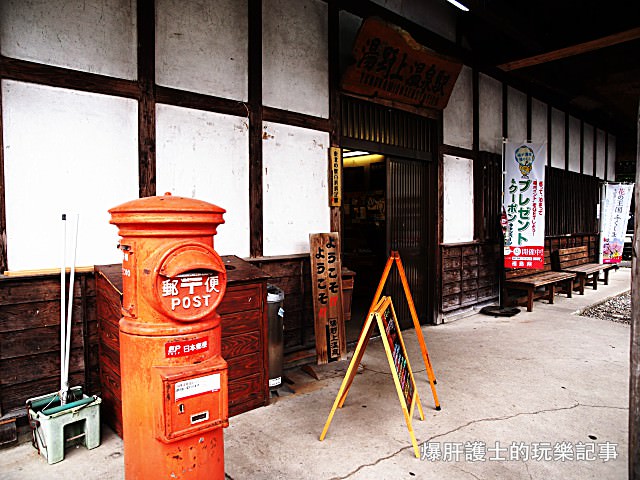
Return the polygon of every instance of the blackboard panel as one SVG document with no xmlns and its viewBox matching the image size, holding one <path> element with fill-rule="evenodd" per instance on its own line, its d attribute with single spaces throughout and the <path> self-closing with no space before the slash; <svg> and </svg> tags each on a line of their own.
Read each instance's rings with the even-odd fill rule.
<svg viewBox="0 0 640 480">
<path fill-rule="evenodd" d="M 398 334 L 398 325 L 393 310 L 392 303 L 390 302 L 384 302 L 383 307 L 386 306 L 380 316 L 390 348 L 395 369 L 400 383 L 400 387 L 406 403 L 407 409 L 411 406 L 414 393 L 414 387 L 410 373 L 406 352 Z"/>
</svg>

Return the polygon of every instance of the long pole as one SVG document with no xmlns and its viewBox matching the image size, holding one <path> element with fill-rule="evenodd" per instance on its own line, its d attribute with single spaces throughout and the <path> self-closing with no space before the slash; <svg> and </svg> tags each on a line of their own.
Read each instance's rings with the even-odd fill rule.
<svg viewBox="0 0 640 480">
<path fill-rule="evenodd" d="M 67 396 L 69 388 L 69 370 L 71 343 L 72 315 L 74 295 L 75 270 L 77 251 L 77 242 L 79 218 L 79 214 L 76 214 L 76 217 L 74 225 L 73 242 L 72 246 L 73 250 L 73 259 L 71 266 L 69 285 L 69 291 L 66 324 L 66 335 L 64 353 L 65 351 L 64 363 L 65 373 L 62 391 L 62 399 L 61 404 L 66 404 Z"/>
<path fill-rule="evenodd" d="M 498 291 L 499 299 L 499 308 L 503 310 L 506 306 L 506 301 L 504 293 L 506 278 L 506 274 L 504 257 L 504 253 L 506 241 L 506 234 L 508 227 L 508 223 L 505 225 L 502 224 L 503 220 L 503 214 L 506 218 L 506 212 L 504 206 L 505 185 L 506 169 L 505 163 L 506 145 L 507 139 L 503 138 L 502 144 L 501 181 L 501 230 L 502 234 L 501 237 L 499 261 L 500 261 L 499 272 L 500 272 L 499 279 L 499 287 Z"/>
<path fill-rule="evenodd" d="M 637 150 L 635 194 L 635 217 L 632 256 L 632 279 L 631 283 L 632 299 L 631 338 L 630 343 L 630 361 L 629 428 L 629 480 L 640 480 L 640 346 L 640 265 L 637 260 L 640 252 L 640 226 L 638 219 L 640 212 L 640 110 L 639 107 L 637 127 Z"/>
<path fill-rule="evenodd" d="M 61 404 L 63 401 L 63 396 L 65 381 L 65 361 L 66 355 L 65 351 L 66 335 L 66 317 L 65 313 L 66 291 L 66 224 L 66 214 L 62 214 L 63 229 L 62 246 L 61 279 L 60 277 L 61 287 L 60 316 L 60 394 Z"/>
</svg>

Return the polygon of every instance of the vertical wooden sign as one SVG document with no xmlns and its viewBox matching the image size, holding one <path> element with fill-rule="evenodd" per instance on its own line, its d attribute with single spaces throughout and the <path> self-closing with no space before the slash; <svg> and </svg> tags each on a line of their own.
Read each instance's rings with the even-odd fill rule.
<svg viewBox="0 0 640 480">
<path fill-rule="evenodd" d="M 340 147 L 330 147 L 329 151 L 330 153 L 330 198 L 329 207 L 336 207 L 341 206 L 342 186 L 342 152 Z"/>
<path fill-rule="evenodd" d="M 343 313 L 341 267 L 339 237 L 336 232 L 328 233 L 310 234 L 310 252 L 314 313 L 314 322 L 316 343 L 317 363 L 321 364 L 346 359 L 346 339 Z"/>
<path fill-rule="evenodd" d="M 369 315 L 365 323 L 352 358 L 323 430 L 320 436 L 320 441 L 324 440 L 336 409 L 342 406 L 348 389 L 352 382 L 375 325 L 377 325 L 379 330 L 405 420 L 410 436 L 415 456 L 420 459 L 420 454 L 412 424 L 412 420 L 416 405 L 418 408 L 420 419 L 424 421 L 424 416 L 417 390 L 416 385 L 393 305 L 390 297 L 382 297 Z"/>
</svg>

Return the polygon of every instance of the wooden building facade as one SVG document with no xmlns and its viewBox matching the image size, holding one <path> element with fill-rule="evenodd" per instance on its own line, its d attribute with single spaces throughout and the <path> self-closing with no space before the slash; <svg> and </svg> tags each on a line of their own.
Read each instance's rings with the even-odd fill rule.
<svg viewBox="0 0 640 480">
<path fill-rule="evenodd" d="M 290 364 L 308 361 L 314 339 L 308 252 L 308 234 L 336 230 L 344 239 L 343 265 L 355 271 L 354 303 L 371 297 L 389 251 L 400 250 L 422 323 L 440 323 L 450 314 L 498 297 L 499 221 L 503 139 L 548 143 L 547 240 L 551 246 L 597 245 L 598 228 L 594 220 L 600 181 L 615 179 L 616 135 L 582 119 L 493 71 L 476 67 L 472 54 L 457 44 L 454 14 L 444 2 L 402 2 L 384 7 L 372 0 L 218 0 L 206 2 L 167 0 L 60 0 L 48 2 L 3 1 L 0 6 L 0 270 L 11 272 L 0 280 L 0 417 L 23 406 L 25 398 L 53 390 L 60 370 L 53 352 L 58 348 L 59 316 L 57 276 L 45 272 L 58 267 L 61 242 L 58 236 L 60 212 L 80 212 L 78 265 L 88 266 L 120 263 L 116 229 L 108 223 L 107 209 L 134 198 L 166 193 L 209 201 L 228 210 L 215 242 L 218 253 L 240 257 L 259 268 L 285 291 L 285 351 Z M 340 86 L 359 27 L 372 16 L 407 31 L 417 43 L 462 64 L 447 107 L 437 110 L 346 93 Z M 99 388 L 98 331 L 94 272 L 80 274 L 75 286 L 72 379 L 95 391 Z M 343 206 L 329 207 L 329 153 L 331 146 L 376 157 L 361 164 L 343 162 Z M 398 279 L 390 278 L 389 291 L 399 291 Z M 579 187 L 588 200 L 571 198 Z M 581 208 L 567 210 L 565 206 L 579 203 Z"/>
</svg>

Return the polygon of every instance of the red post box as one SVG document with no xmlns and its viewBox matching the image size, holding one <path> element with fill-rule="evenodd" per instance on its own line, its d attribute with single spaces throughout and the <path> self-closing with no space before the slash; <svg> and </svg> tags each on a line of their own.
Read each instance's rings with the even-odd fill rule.
<svg viewBox="0 0 640 480">
<path fill-rule="evenodd" d="M 212 246 L 218 224 L 222 224 L 225 210 L 206 202 L 166 194 L 131 201 L 110 209 L 111 223 L 118 227 L 121 238 L 123 286 L 122 318 L 120 322 L 120 351 L 125 478 L 133 480 L 158 479 L 224 479 L 223 427 L 228 425 L 227 365 L 221 356 L 220 316 L 215 311 L 226 290 L 226 272 L 223 262 Z"/>
</svg>

